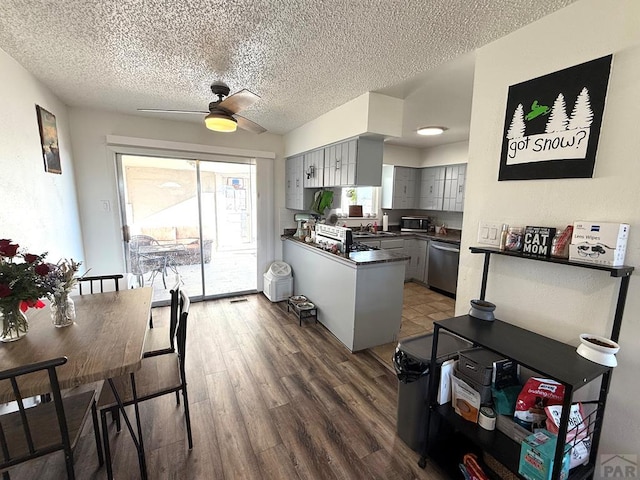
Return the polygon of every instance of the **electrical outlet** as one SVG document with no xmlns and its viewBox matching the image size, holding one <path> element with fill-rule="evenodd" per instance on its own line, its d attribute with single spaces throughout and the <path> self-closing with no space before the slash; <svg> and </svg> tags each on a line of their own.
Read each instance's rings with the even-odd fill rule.
<svg viewBox="0 0 640 480">
<path fill-rule="evenodd" d="M 502 225 L 502 223 L 497 222 L 493 222 L 479 221 L 478 235 L 477 240 L 479 244 L 495 246 L 498 247 L 500 244 L 500 240 Z"/>
</svg>

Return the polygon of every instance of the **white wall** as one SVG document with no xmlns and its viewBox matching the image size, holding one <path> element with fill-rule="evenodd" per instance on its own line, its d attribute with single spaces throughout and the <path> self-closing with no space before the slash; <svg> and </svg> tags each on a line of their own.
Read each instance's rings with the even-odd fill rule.
<svg viewBox="0 0 640 480">
<path fill-rule="evenodd" d="M 84 260 L 77 204 L 67 107 L 33 76 L 2 50 L 0 50 L 0 71 L 2 75 L 2 87 L 0 91 L 0 196 L 3 206 L 0 210 L 0 237 L 10 239 L 35 253 L 49 252 L 47 259 L 56 263 L 62 257 Z M 35 107 L 36 103 L 55 115 L 58 132 L 62 175 L 45 173 Z"/>
<path fill-rule="evenodd" d="M 523 225 L 566 226 L 577 219 L 631 223 L 626 264 L 640 266 L 640 220 L 638 216 L 640 174 L 638 120 L 640 97 L 640 2 L 633 0 L 610 2 L 602 0 L 582 0 L 477 50 L 460 268 L 456 314 L 468 312 L 468 302 L 479 295 L 483 257 L 469 254 L 469 247 L 475 243 L 479 221 L 483 219 Z M 497 182 L 507 91 L 511 85 L 609 54 L 614 57 L 593 179 L 518 181 Z M 581 332 L 609 335 L 620 281 L 602 272 L 497 256 L 491 262 L 487 299 L 498 305 L 496 313 L 499 318 L 574 345 Z M 640 453 L 640 414 L 636 399 L 640 397 L 640 323 L 637 316 L 640 309 L 640 285 L 636 274 L 632 278 L 620 338 L 619 366 L 615 370 L 606 412 L 600 453 Z"/>
<path fill-rule="evenodd" d="M 458 164 L 468 162 L 469 150 L 469 141 L 462 141 L 438 146 L 421 150 L 421 166 L 423 167 Z"/>
<path fill-rule="evenodd" d="M 73 153 L 77 163 L 78 197 L 87 263 L 96 274 L 124 270 L 123 249 L 116 180 L 115 155 L 106 145 L 106 135 L 115 135 L 223 147 L 274 152 L 277 156 L 275 161 L 258 162 L 257 170 L 258 189 L 265 201 L 259 200 L 272 226 L 275 222 L 273 218 L 274 205 L 284 205 L 284 166 L 282 136 L 266 133 L 259 136 L 239 130 L 232 134 L 216 133 L 206 129 L 203 124 L 172 121 L 77 108 L 70 108 L 70 123 L 73 139 Z M 273 247 L 280 248 L 280 242 L 273 230 L 266 241 L 270 248 L 265 264 L 273 258 Z M 101 200 L 109 200 L 112 206 L 110 213 L 101 210 Z M 258 271 L 266 270 L 267 265 L 258 265 Z M 264 232 L 259 232 L 259 240 Z M 263 162 L 269 162 L 269 167 Z"/>
<path fill-rule="evenodd" d="M 417 168 L 421 167 L 420 150 L 415 148 L 395 145 L 385 143 L 383 147 L 383 164 Z"/>
<path fill-rule="evenodd" d="M 285 141 L 285 153 L 287 157 L 359 135 L 370 134 L 385 136 L 402 136 L 403 100 L 372 92 L 368 92 L 352 100 L 287 133 L 284 137 Z"/>
</svg>

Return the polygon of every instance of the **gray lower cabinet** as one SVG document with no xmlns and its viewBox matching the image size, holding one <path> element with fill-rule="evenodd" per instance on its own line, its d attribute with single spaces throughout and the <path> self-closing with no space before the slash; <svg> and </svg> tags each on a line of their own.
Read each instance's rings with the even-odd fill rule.
<svg viewBox="0 0 640 480">
<path fill-rule="evenodd" d="M 405 270 L 405 281 L 412 280 L 412 279 L 426 284 L 427 280 L 428 262 L 428 252 L 429 240 L 419 239 L 404 239 L 404 254 L 411 257 L 410 261 Z"/>
<path fill-rule="evenodd" d="M 375 248 L 380 248 L 380 240 L 359 240 L 359 243 Z"/>
<path fill-rule="evenodd" d="M 416 239 L 416 246 L 415 250 L 416 258 L 416 268 L 414 276 L 414 279 L 426 284 L 428 279 L 428 256 L 429 240 L 420 239 Z"/>
<path fill-rule="evenodd" d="M 382 239 L 380 242 L 380 248 L 384 250 L 395 252 L 400 254 L 404 254 L 404 246 L 405 240 L 398 238 L 393 238 L 391 239 Z M 405 281 L 406 279 L 406 268 L 405 269 Z"/>
<path fill-rule="evenodd" d="M 405 239 L 403 253 L 411 258 L 407 265 L 405 269 L 405 281 L 411 280 L 415 275 L 415 257 L 416 239 Z"/>
</svg>

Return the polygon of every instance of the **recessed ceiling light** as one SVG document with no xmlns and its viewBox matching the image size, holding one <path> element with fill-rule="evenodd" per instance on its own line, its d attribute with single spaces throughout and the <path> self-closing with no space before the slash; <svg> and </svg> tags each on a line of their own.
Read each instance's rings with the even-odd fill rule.
<svg viewBox="0 0 640 480">
<path fill-rule="evenodd" d="M 417 130 L 418 135 L 428 136 L 439 135 L 443 133 L 446 129 L 445 127 L 435 126 L 431 126 L 427 127 L 422 127 Z"/>
</svg>

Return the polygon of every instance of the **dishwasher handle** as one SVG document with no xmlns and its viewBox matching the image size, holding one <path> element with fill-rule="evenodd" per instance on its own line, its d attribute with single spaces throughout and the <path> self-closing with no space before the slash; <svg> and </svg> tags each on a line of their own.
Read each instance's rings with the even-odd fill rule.
<svg viewBox="0 0 640 480">
<path fill-rule="evenodd" d="M 438 245 L 432 243 L 430 246 L 430 247 L 434 249 L 439 250 L 450 252 L 458 253 L 460 252 L 459 248 L 451 247 L 446 247 Z"/>
</svg>

